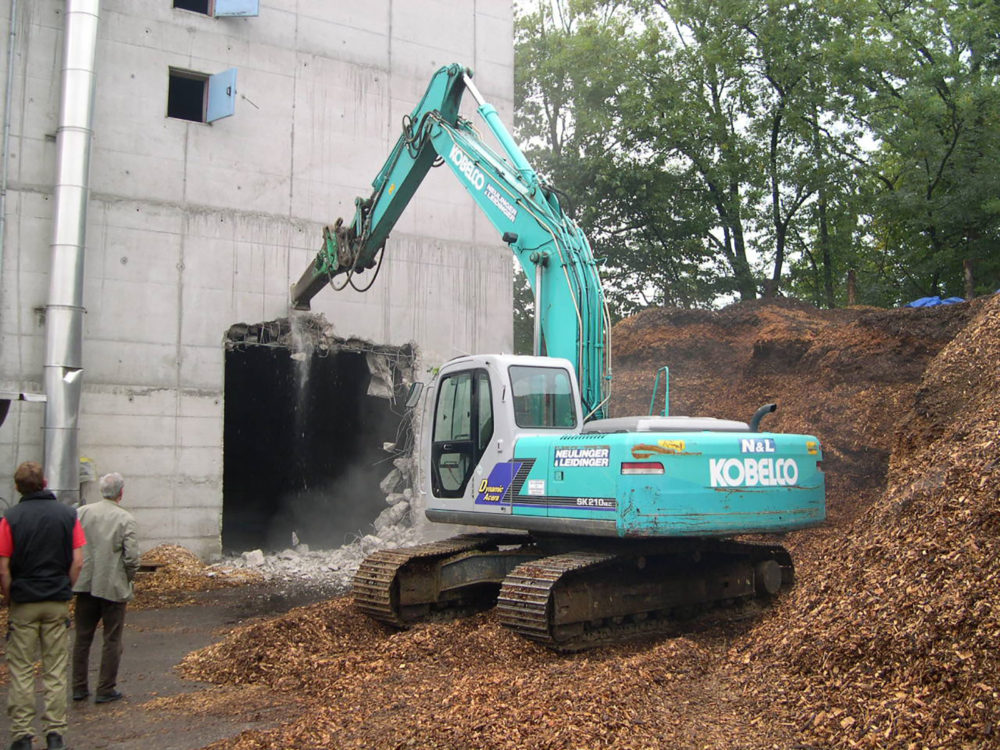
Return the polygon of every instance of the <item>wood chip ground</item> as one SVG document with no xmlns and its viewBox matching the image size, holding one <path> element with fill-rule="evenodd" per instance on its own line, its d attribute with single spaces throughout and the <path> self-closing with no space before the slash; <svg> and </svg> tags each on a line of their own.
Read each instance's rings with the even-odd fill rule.
<svg viewBox="0 0 1000 750">
<path fill-rule="evenodd" d="M 831 521 L 825 528 L 785 538 L 797 562 L 799 585 L 775 607 L 756 618 L 672 639 L 561 657 L 518 639 L 499 627 L 492 613 L 395 632 L 360 617 L 343 598 L 234 631 L 217 645 L 190 655 L 180 668 L 189 676 L 228 685 L 268 686 L 277 695 L 295 694 L 308 707 L 277 731 L 242 735 L 213 748 L 328 747 L 359 748 L 979 748 L 1000 747 L 1000 667 L 996 647 L 1000 632 L 1000 297 L 946 309 L 818 311 L 795 303 L 742 305 L 720 312 L 650 311 L 617 326 L 616 371 L 622 413 L 644 413 L 649 403 L 648 374 L 661 364 L 671 365 L 672 412 L 746 419 L 760 403 L 776 399 L 780 409 L 764 427 L 817 434 L 823 442 Z"/>
<path fill-rule="evenodd" d="M 214 645 L 189 655 L 179 667 L 184 676 L 219 684 L 201 710 L 235 710 L 272 701 L 289 713 L 279 730 L 250 732 L 211 746 L 213 750 L 272 748 L 717 748 L 733 750 L 831 748 L 1000 748 L 1000 352 L 1000 296 L 947 308 L 890 311 L 861 308 L 825 312 L 794 303 L 746 304 L 715 312 L 652 310 L 622 322 L 614 329 L 618 414 L 647 412 L 654 368 L 671 366 L 672 413 L 745 419 L 766 400 L 780 403 L 763 428 L 814 433 L 823 443 L 831 522 L 821 529 L 787 536 L 783 541 L 795 557 L 799 584 L 774 607 L 756 617 L 672 638 L 561 657 L 520 639 L 500 627 L 492 613 L 395 632 L 361 617 L 343 597 L 234 629 Z M 177 563 L 169 586 L 163 578 L 136 597 L 152 605 L 182 598 L 186 586 L 219 585 L 219 581 Z M 164 709 L 191 710 L 182 696 L 163 700 Z"/>
</svg>

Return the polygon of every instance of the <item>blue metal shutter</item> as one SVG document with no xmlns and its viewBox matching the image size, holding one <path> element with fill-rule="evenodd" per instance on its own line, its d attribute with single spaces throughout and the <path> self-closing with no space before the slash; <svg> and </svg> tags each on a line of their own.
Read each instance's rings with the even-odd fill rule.
<svg viewBox="0 0 1000 750">
<path fill-rule="evenodd" d="M 208 102 L 206 116 L 206 122 L 210 122 L 233 115 L 235 110 L 236 81 L 237 69 L 233 68 L 208 77 Z"/>
<path fill-rule="evenodd" d="M 214 16 L 219 17 L 254 17 L 259 15 L 259 0 L 215 0 Z"/>
</svg>

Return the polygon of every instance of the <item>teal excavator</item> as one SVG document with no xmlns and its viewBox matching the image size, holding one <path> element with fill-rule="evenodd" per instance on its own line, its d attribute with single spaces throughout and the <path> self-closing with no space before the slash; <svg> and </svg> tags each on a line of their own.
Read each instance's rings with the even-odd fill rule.
<svg viewBox="0 0 1000 750">
<path fill-rule="evenodd" d="M 766 404 L 747 422 L 707 417 L 609 415 L 610 322 L 595 260 L 586 236 L 562 209 L 556 190 L 540 181 L 491 105 L 475 89 L 470 70 L 455 64 L 438 69 L 373 184 L 371 196 L 356 199 L 354 221 L 325 228 L 323 247 L 291 291 L 292 307 L 303 310 L 325 285 L 360 287 L 354 275 L 378 270 L 390 231 L 432 166 L 447 164 L 527 272 L 536 302 L 534 356 L 491 354 L 459 357 L 442 365 L 428 391 L 419 452 L 426 516 L 432 521 L 487 529 L 417 546 L 377 551 L 364 560 L 353 579 L 355 606 L 382 622 L 403 628 L 440 610 L 496 604 L 501 622 L 522 636 L 564 652 L 675 630 L 679 619 L 720 607 L 743 607 L 775 596 L 794 581 L 792 559 L 779 544 L 737 542 L 736 535 L 773 534 L 820 525 L 825 519 L 825 490 L 820 443 L 814 436 L 761 432 L 760 421 L 775 406 Z M 499 152 L 485 144 L 474 124 L 458 114 L 465 91 L 477 101 L 479 114 L 499 145 Z"/>
</svg>

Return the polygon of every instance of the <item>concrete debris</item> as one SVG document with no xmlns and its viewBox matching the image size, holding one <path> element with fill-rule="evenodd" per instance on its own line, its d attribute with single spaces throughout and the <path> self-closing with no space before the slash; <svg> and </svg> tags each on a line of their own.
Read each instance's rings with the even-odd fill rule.
<svg viewBox="0 0 1000 750">
<path fill-rule="evenodd" d="M 246 563 L 248 567 L 259 567 L 264 564 L 265 558 L 263 551 L 259 549 L 249 551 L 245 551 L 242 555 L 242 558 Z"/>
<path fill-rule="evenodd" d="M 407 499 L 405 494 L 401 492 L 395 493 L 389 493 L 386 497 L 386 503 L 391 506 L 394 506 L 400 503 L 407 502 Z"/>
<path fill-rule="evenodd" d="M 393 459 L 393 464 L 403 475 L 407 480 L 412 479 L 414 472 L 414 458 L 410 455 L 405 455 Z"/>
<path fill-rule="evenodd" d="M 352 578 L 360 564 L 366 556 L 380 549 L 410 546 L 423 542 L 419 530 L 398 525 L 385 525 L 381 530 L 364 536 L 335 550 L 311 550 L 305 545 L 266 555 L 259 550 L 223 560 L 221 564 L 236 568 L 252 569 L 272 581 L 318 584 L 336 593 L 345 593 L 350 587 Z"/>
<path fill-rule="evenodd" d="M 377 535 L 368 534 L 359 541 L 363 552 L 366 556 L 382 548 L 381 540 Z"/>
<path fill-rule="evenodd" d="M 392 399 L 394 391 L 392 366 L 386 355 L 369 352 L 366 356 L 366 360 L 371 376 L 368 388 L 367 394 L 381 398 Z"/>
<path fill-rule="evenodd" d="M 329 589 L 332 595 L 349 591 L 353 576 L 363 559 L 370 554 L 381 549 L 410 546 L 426 541 L 422 529 L 412 528 L 411 509 L 412 489 L 408 487 L 401 492 L 392 494 L 392 503 L 374 521 L 372 531 L 339 548 L 330 550 L 311 550 L 309 545 L 302 543 L 274 553 L 265 553 L 260 549 L 244 552 L 238 556 L 226 557 L 219 564 L 235 568 L 249 569 L 270 581 L 299 584 L 305 583 Z"/>
<path fill-rule="evenodd" d="M 374 522 L 374 528 L 377 533 L 381 533 L 391 527 L 398 525 L 409 515 L 410 507 L 408 503 L 401 502 L 391 506 L 385 510 L 378 516 Z"/>
<path fill-rule="evenodd" d="M 417 478 L 416 465 L 411 455 L 402 455 L 392 460 L 394 467 L 379 485 L 385 494 L 410 491 L 410 495 L 405 499 L 412 500 L 412 490 L 408 489 L 417 485 Z"/>
<path fill-rule="evenodd" d="M 380 483 L 379 487 L 382 492 L 387 495 L 393 493 L 402 485 L 403 477 L 402 472 L 397 468 L 393 468 Z"/>
</svg>

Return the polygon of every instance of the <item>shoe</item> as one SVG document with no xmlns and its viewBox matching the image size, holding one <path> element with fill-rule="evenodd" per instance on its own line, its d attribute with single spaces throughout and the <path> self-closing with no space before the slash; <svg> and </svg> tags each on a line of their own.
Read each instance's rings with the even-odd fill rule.
<svg viewBox="0 0 1000 750">
<path fill-rule="evenodd" d="M 51 732 L 46 735 L 46 750 L 66 750 L 66 746 L 63 741 L 62 736 L 56 732 Z"/>
<path fill-rule="evenodd" d="M 9 750 L 31 750 L 32 744 L 32 735 L 19 737 L 9 745 Z"/>
<path fill-rule="evenodd" d="M 113 702 L 121 699 L 125 696 L 119 691 L 116 690 L 107 694 L 98 694 L 95 699 L 95 703 L 99 704 Z"/>
<path fill-rule="evenodd" d="M 74 690 L 72 696 L 73 701 L 81 701 L 87 699 L 90 695 L 89 691 L 85 689 L 81 690 Z"/>
</svg>

